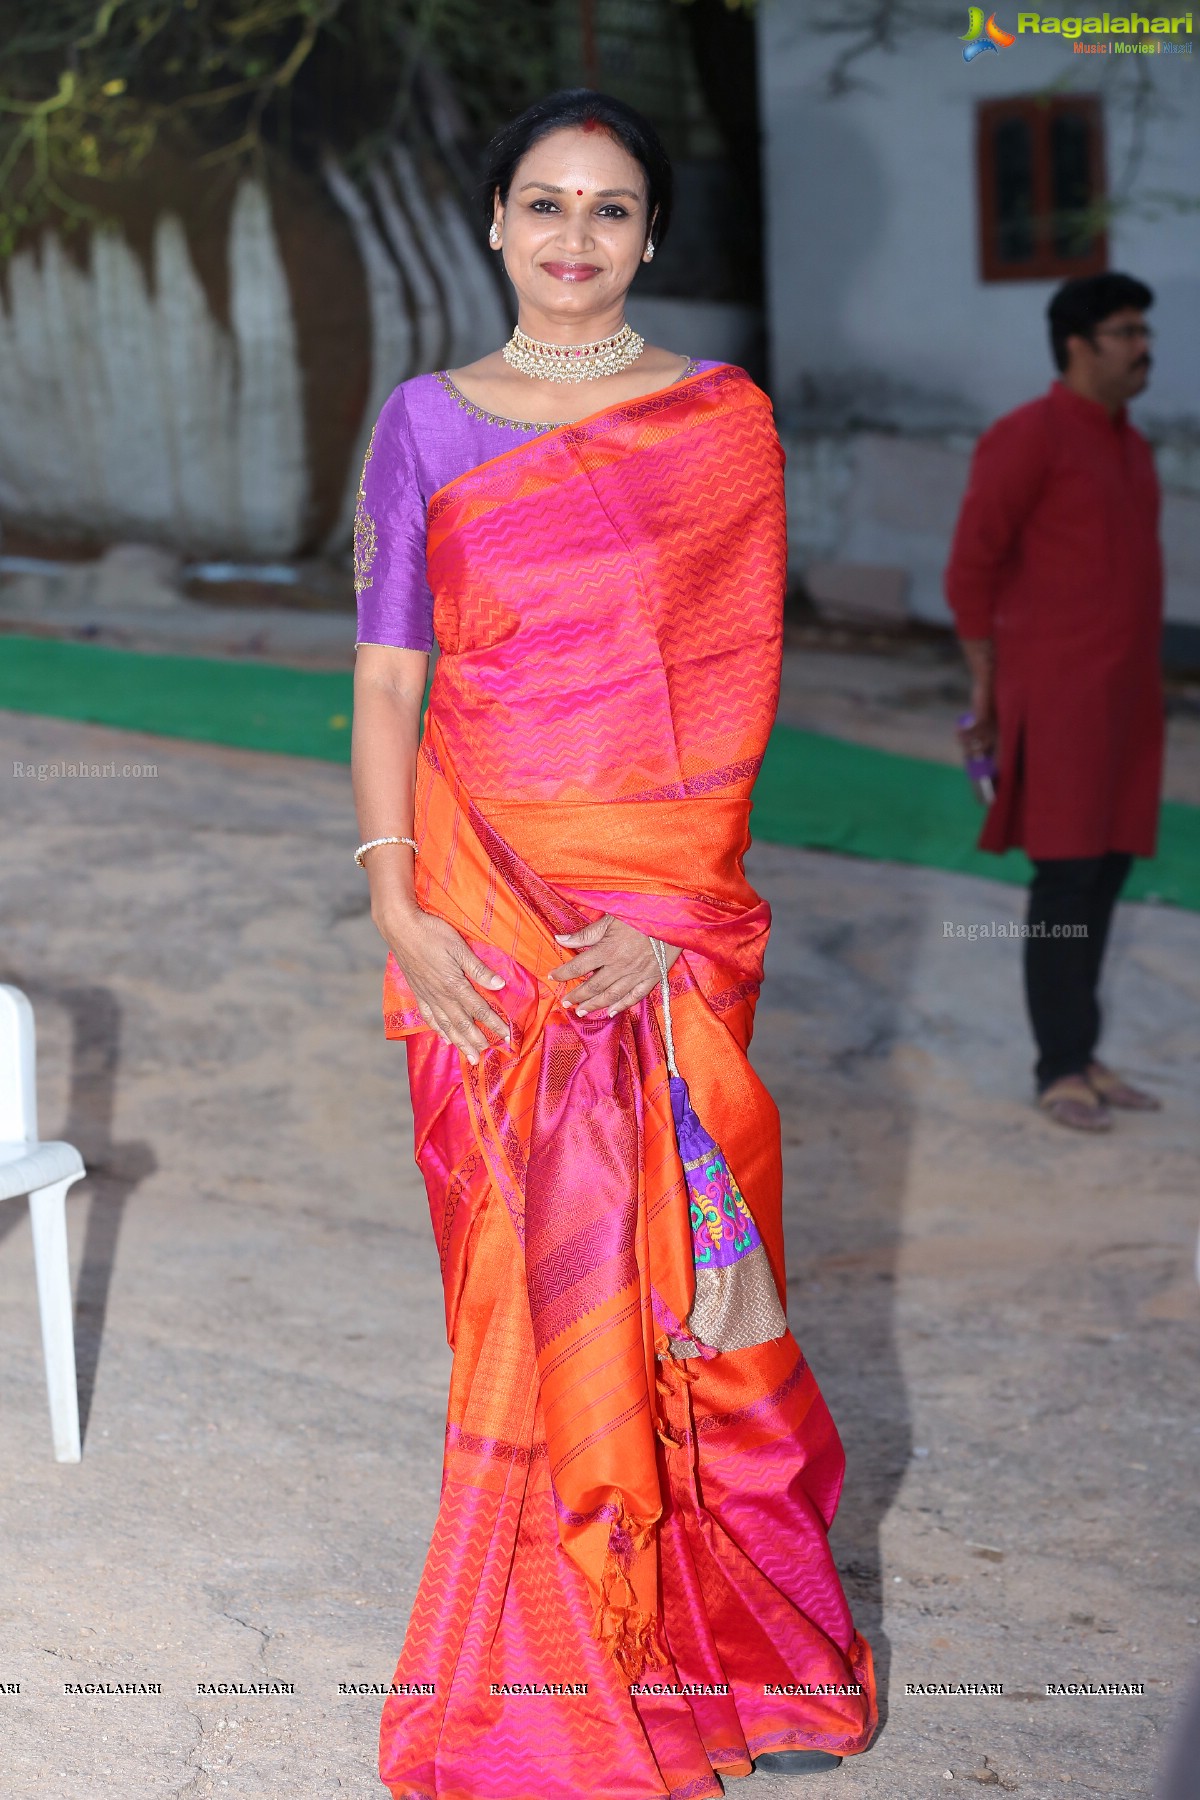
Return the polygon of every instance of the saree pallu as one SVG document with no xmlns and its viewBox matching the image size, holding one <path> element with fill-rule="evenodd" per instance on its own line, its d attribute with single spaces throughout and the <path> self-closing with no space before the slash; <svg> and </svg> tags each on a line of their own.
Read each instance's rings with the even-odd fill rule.
<svg viewBox="0 0 1200 1800">
<path fill-rule="evenodd" d="M 740 371 L 724 366 L 525 444 L 449 483 L 429 504 L 428 565 L 440 649 L 416 778 L 417 900 L 452 925 L 506 983 L 486 998 L 511 1029 L 472 1066 L 424 1025 L 396 962 L 389 957 L 383 998 L 387 1036 L 407 1039 L 417 1144 L 442 1266 L 452 1367 L 440 1510 L 381 1729 L 381 1778 L 404 1800 L 703 1800 L 769 1748 L 865 1749 L 876 1724 L 870 1652 L 854 1630 L 826 1542 L 844 1471 L 841 1444 L 791 1333 L 729 1351 L 692 1339 L 693 1245 L 656 999 L 616 1016 L 575 1017 L 549 973 L 569 956 L 554 939 L 607 912 L 682 950 L 669 978 L 676 1050 L 698 1114 L 721 1144 L 758 1228 L 780 1300 L 785 1299 L 779 1115 L 746 1058 L 770 915 L 743 875 L 751 790 L 771 727 L 778 690 L 784 560 L 781 453 L 766 399 Z"/>
</svg>

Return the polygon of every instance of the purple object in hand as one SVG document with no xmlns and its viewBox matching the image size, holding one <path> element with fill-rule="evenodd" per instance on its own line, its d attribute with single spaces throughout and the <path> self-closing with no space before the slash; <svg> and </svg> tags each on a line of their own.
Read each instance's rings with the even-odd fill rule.
<svg viewBox="0 0 1200 1800">
<path fill-rule="evenodd" d="M 995 784 L 997 773 L 997 765 L 990 753 L 974 753 L 968 750 L 964 757 L 965 771 L 977 797 L 982 803 L 990 805 L 995 797 Z M 969 712 L 958 717 L 957 724 L 961 731 L 970 730 L 976 723 L 975 715 Z"/>
</svg>

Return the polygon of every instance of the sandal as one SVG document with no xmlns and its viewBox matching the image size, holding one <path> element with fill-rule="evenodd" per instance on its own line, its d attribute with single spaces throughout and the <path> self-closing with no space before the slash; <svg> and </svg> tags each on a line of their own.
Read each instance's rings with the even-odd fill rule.
<svg viewBox="0 0 1200 1800">
<path fill-rule="evenodd" d="M 835 1754 L 814 1750 L 790 1750 L 766 1753 L 754 1758 L 754 1772 L 777 1773 L 781 1774 L 814 1772 L 839 1767 L 843 1759 Z"/>
<path fill-rule="evenodd" d="M 1113 1071 L 1098 1061 L 1092 1061 L 1086 1070 L 1085 1078 L 1091 1088 L 1108 1106 L 1135 1111 L 1161 1111 L 1161 1102 L 1157 1097 L 1126 1082 Z"/>
<path fill-rule="evenodd" d="M 1082 1075 L 1070 1075 L 1055 1081 L 1038 1096 L 1037 1105 L 1059 1124 L 1072 1129 L 1090 1132 L 1101 1132 L 1111 1129 L 1113 1120 L 1107 1104 L 1096 1088 Z"/>
</svg>

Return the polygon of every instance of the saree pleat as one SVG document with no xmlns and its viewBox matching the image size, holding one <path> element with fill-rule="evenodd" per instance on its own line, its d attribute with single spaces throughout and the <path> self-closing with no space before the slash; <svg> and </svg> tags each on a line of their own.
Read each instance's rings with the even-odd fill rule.
<svg viewBox="0 0 1200 1800">
<path fill-rule="evenodd" d="M 747 1057 L 770 914 L 742 872 L 751 788 L 769 729 L 778 674 L 782 541 L 777 444 L 761 394 L 727 368 L 516 450 L 454 483 L 431 503 L 429 564 L 442 650 L 417 771 L 417 900 L 453 926 L 506 983 L 489 1001 L 507 1017 L 511 1043 L 492 1043 L 472 1066 L 425 1027 L 394 957 L 385 976 L 386 1033 L 407 1040 L 417 1148 L 441 1260 L 452 1367 L 439 1515 L 381 1728 L 380 1774 L 397 1800 L 705 1800 L 767 1749 L 813 1746 L 850 1754 L 867 1747 L 876 1722 L 870 1652 L 855 1633 L 826 1540 L 844 1473 L 841 1443 L 792 1334 L 732 1351 L 684 1344 L 695 1289 L 691 1231 L 657 1003 L 579 1019 L 548 974 L 565 959 L 554 936 L 608 912 L 682 950 L 669 978 L 676 1051 L 698 1114 L 719 1137 L 786 1301 L 779 1115 Z M 579 645 L 598 608 L 613 631 L 601 671 Z M 693 703 L 717 668 L 723 678 L 700 716 Z"/>
</svg>

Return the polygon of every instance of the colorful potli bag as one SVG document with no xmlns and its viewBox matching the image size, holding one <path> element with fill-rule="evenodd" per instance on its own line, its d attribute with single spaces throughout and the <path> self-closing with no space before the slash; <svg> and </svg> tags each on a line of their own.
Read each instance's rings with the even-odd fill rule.
<svg viewBox="0 0 1200 1800">
<path fill-rule="evenodd" d="M 695 1112 L 675 1059 L 665 943 L 650 939 L 660 974 L 664 1035 L 674 1125 L 688 1196 L 695 1274 L 695 1298 L 685 1326 L 689 1337 L 672 1339 L 670 1352 L 676 1356 L 703 1356 L 706 1351 L 726 1351 L 747 1348 L 775 1340 L 787 1331 L 787 1323 L 761 1236 L 726 1158 Z"/>
</svg>

